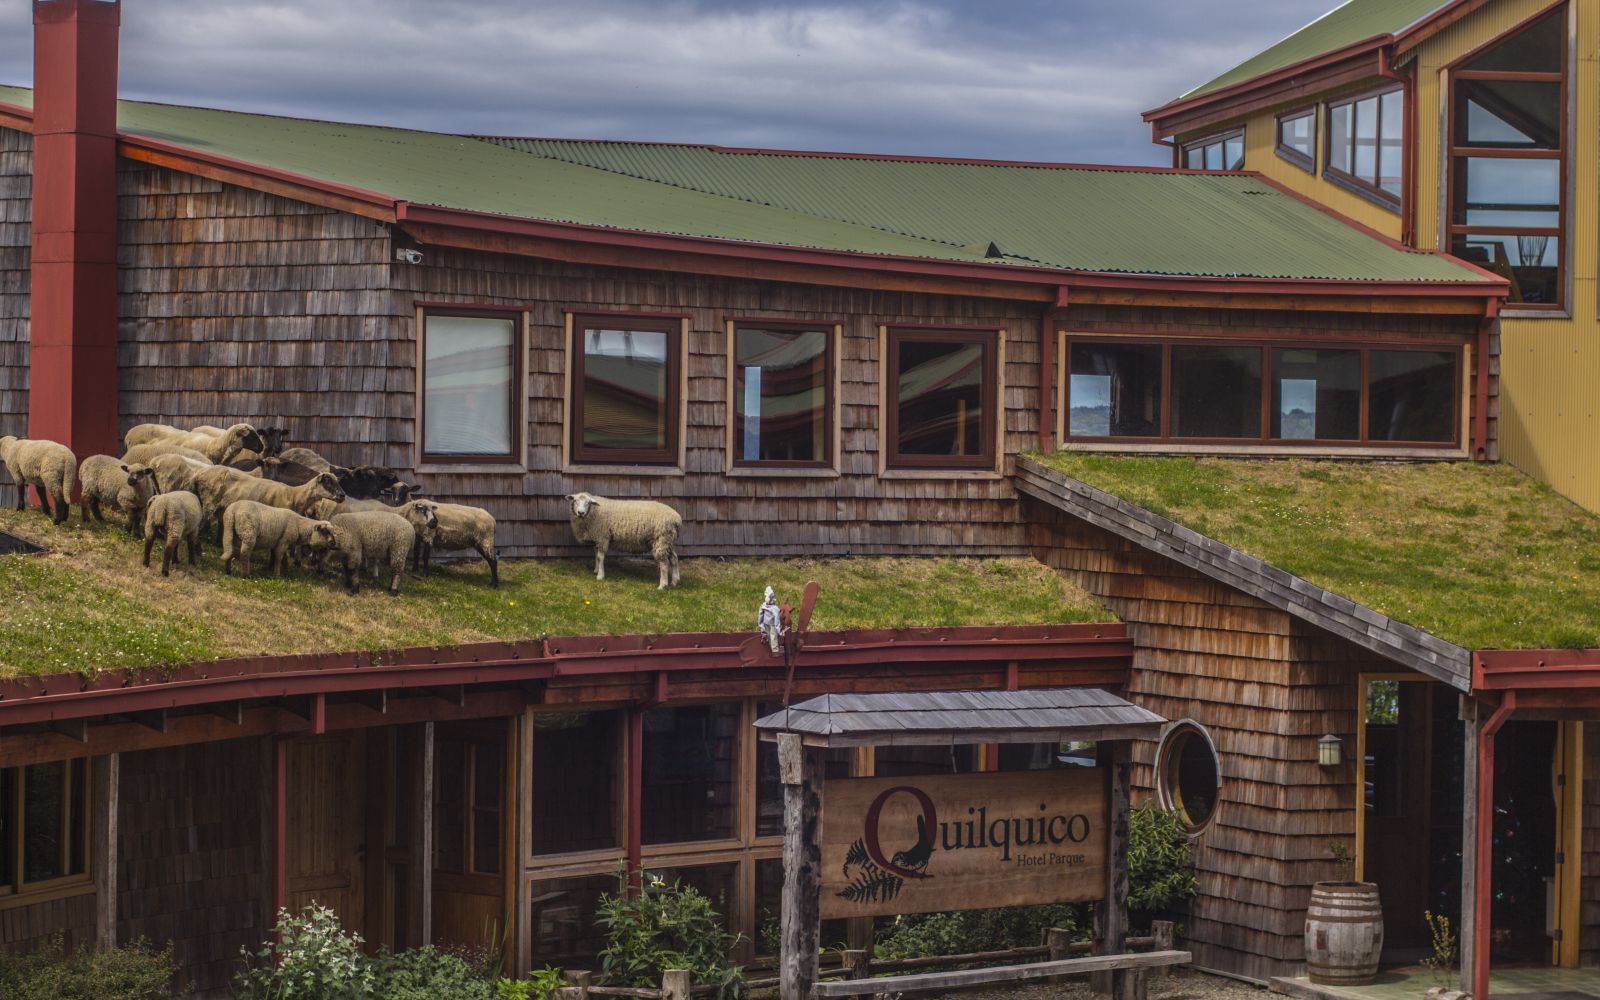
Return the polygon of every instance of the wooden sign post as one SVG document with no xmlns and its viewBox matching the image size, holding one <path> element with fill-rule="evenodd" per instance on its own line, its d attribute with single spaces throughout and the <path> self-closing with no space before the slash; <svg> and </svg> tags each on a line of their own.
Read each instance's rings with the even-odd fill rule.
<svg viewBox="0 0 1600 1000">
<path fill-rule="evenodd" d="M 824 765 L 821 750 L 805 747 L 799 734 L 781 732 L 777 737 L 780 778 L 784 791 L 784 882 L 780 921 L 781 946 L 780 965 L 780 1000 L 809 1000 L 811 989 L 816 983 L 819 961 L 821 861 L 821 794 Z"/>
</svg>

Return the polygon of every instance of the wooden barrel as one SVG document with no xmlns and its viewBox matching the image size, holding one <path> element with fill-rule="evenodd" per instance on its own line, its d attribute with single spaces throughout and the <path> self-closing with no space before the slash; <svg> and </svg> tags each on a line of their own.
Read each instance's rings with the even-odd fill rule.
<svg viewBox="0 0 1600 1000">
<path fill-rule="evenodd" d="M 1364 985 L 1375 981 L 1383 946 L 1384 928 L 1378 887 L 1371 883 L 1347 882 L 1327 882 L 1314 885 L 1306 919 L 1305 948 L 1308 973 L 1311 983 L 1336 986 Z"/>
</svg>

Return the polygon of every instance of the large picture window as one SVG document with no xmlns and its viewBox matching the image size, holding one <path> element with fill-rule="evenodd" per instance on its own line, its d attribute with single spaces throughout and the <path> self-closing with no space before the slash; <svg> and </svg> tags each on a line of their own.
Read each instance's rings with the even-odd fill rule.
<svg viewBox="0 0 1600 1000">
<path fill-rule="evenodd" d="M 831 462 L 831 399 L 833 327 L 829 326 L 794 326 L 738 323 L 733 327 L 733 445 L 735 466 L 824 467 Z"/>
<path fill-rule="evenodd" d="M 424 460 L 515 461 L 518 456 L 520 316 L 510 314 L 426 312 L 422 348 L 422 453 Z"/>
<path fill-rule="evenodd" d="M 992 330 L 889 329 L 886 356 L 888 468 L 895 469 L 993 469 L 995 462 L 998 333 Z"/>
<path fill-rule="evenodd" d="M 572 368 L 571 454 L 574 461 L 586 463 L 677 465 L 680 410 L 680 319 L 624 316 L 575 316 L 573 321 Z"/>
<path fill-rule="evenodd" d="M 1245 150 L 1244 133 L 1242 129 L 1184 144 L 1182 152 L 1182 165 L 1188 169 L 1219 171 L 1226 170 L 1243 170 L 1245 160 Z"/>
<path fill-rule="evenodd" d="M 1398 209 L 1402 194 L 1405 129 L 1403 89 L 1397 88 L 1328 103 L 1326 114 L 1325 175 L 1349 185 L 1383 205 Z"/>
<path fill-rule="evenodd" d="M 1532 309 L 1560 309 L 1564 299 L 1566 150 L 1566 18 L 1564 5 L 1465 59 L 1451 71 L 1450 251 L 1511 281 L 1510 303 Z"/>
<path fill-rule="evenodd" d="M 1218 344 L 1072 338 L 1064 408 L 1067 438 L 1082 441 L 1302 444 L 1445 447 L 1460 443 L 1461 352 L 1457 349 L 1310 346 L 1250 343 Z"/>
<path fill-rule="evenodd" d="M 648 845 L 731 839 L 736 835 L 735 763 L 740 737 L 741 706 L 736 702 L 708 705 L 656 708 L 644 714 L 641 826 L 643 842 Z"/>
<path fill-rule="evenodd" d="M 0 769 L 0 898 L 85 877 L 88 872 L 89 807 L 88 768 L 86 760 L 78 760 Z"/>
</svg>

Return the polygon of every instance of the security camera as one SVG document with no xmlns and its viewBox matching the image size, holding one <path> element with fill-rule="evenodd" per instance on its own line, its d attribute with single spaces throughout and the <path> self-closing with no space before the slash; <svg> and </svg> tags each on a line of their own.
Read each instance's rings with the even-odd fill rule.
<svg viewBox="0 0 1600 1000">
<path fill-rule="evenodd" d="M 424 255 L 420 250 L 408 248 L 396 249 L 395 256 L 395 260 L 413 265 L 417 265 L 423 263 Z"/>
</svg>

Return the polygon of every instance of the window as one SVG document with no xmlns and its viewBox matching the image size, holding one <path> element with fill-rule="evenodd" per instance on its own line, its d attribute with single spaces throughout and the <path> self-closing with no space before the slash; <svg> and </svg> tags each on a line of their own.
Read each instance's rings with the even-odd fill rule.
<svg viewBox="0 0 1600 1000">
<path fill-rule="evenodd" d="M 1063 408 L 1068 438 L 1084 441 L 1177 441 L 1206 443 L 1311 444 L 1319 442 L 1390 447 L 1446 447 L 1460 442 L 1461 353 L 1459 349 L 1293 346 L 1278 344 L 1215 344 L 1129 340 L 1101 341 L 1072 338 Z"/>
<path fill-rule="evenodd" d="M 427 312 L 424 319 L 423 347 L 422 453 L 425 460 L 517 461 L 520 411 L 520 317 L 508 314 Z"/>
<path fill-rule="evenodd" d="M 784 831 L 784 793 L 780 778 L 776 742 L 757 740 L 756 745 L 756 790 L 755 837 L 781 836 Z M 829 780 L 851 777 L 852 751 L 848 748 L 832 748 L 824 751 L 824 778 Z M 756 709 L 756 717 L 760 718 L 781 710 L 782 702 L 759 702 Z"/>
<path fill-rule="evenodd" d="M 80 759 L 12 768 L 0 769 L 0 898 L 87 875 L 90 800 L 87 761 Z"/>
<path fill-rule="evenodd" d="M 1308 171 L 1315 171 L 1315 143 L 1316 109 L 1312 108 L 1280 116 L 1277 120 L 1277 133 L 1276 150 L 1278 155 Z"/>
<path fill-rule="evenodd" d="M 735 324 L 733 335 L 733 445 L 735 466 L 823 467 L 831 462 L 831 384 L 833 331 L 831 327 Z"/>
<path fill-rule="evenodd" d="M 1398 209 L 1402 193 L 1404 146 L 1404 98 L 1402 88 L 1379 92 L 1327 104 L 1325 175 L 1352 185 L 1360 192 L 1388 207 Z"/>
<path fill-rule="evenodd" d="M 531 819 L 532 852 L 539 855 L 610 849 L 620 846 L 621 806 L 620 760 L 622 743 L 621 718 L 618 712 L 590 712 L 586 713 L 539 713 L 533 717 L 531 800 L 535 804 Z M 540 808 L 540 804 L 561 803 L 560 809 Z"/>
<path fill-rule="evenodd" d="M 529 924 L 532 956 L 537 963 L 573 967 L 592 967 L 605 944 L 604 929 L 596 918 L 601 895 L 619 892 L 619 881 L 614 875 L 597 874 L 574 877 L 540 878 L 531 882 Z"/>
<path fill-rule="evenodd" d="M 439 736 L 436 747 L 435 865 L 441 871 L 462 874 L 498 875 L 502 871 L 501 840 L 505 743 L 498 738 L 464 738 Z"/>
<path fill-rule="evenodd" d="M 1212 740 L 1205 728 L 1190 720 L 1184 720 L 1170 728 L 1158 748 L 1156 763 L 1158 801 L 1162 808 L 1177 814 L 1191 834 L 1203 831 L 1215 818 L 1220 795 L 1220 763 Z"/>
<path fill-rule="evenodd" d="M 991 331 L 892 329 L 888 330 L 886 367 L 889 389 L 886 423 L 888 468 L 994 469 L 997 392 L 997 332 Z"/>
<path fill-rule="evenodd" d="M 644 844 L 662 844 L 731 839 L 736 835 L 735 762 L 740 736 L 741 705 L 737 703 L 659 708 L 644 713 L 641 831 Z"/>
<path fill-rule="evenodd" d="M 1243 170 L 1245 157 L 1244 134 L 1242 129 L 1230 133 L 1214 136 L 1186 144 L 1182 148 L 1182 164 L 1188 169 L 1220 171 L 1221 170 Z"/>
<path fill-rule="evenodd" d="M 574 462 L 673 466 L 678 463 L 681 320 L 630 316 L 577 317 L 573 320 L 571 454 Z"/>
<path fill-rule="evenodd" d="M 1559 309 L 1564 297 L 1565 236 L 1566 72 L 1565 7 L 1561 7 L 1458 64 L 1451 72 L 1451 115 L 1450 224 L 1451 252 L 1511 281 L 1510 302 L 1534 309 Z"/>
</svg>

